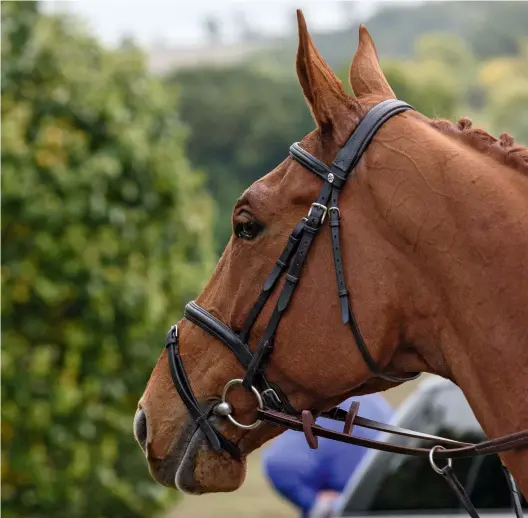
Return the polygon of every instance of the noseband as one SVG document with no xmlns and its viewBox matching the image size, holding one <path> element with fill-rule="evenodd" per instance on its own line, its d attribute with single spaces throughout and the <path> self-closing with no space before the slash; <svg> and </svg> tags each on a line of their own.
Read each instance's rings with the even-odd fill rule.
<svg viewBox="0 0 528 518">
<path fill-rule="evenodd" d="M 287 243 L 266 280 L 258 298 L 247 316 L 241 331 L 237 333 L 193 300 L 185 306 L 184 317 L 227 346 L 246 370 L 245 378 L 230 380 L 224 388 L 220 402 L 205 412 L 193 394 L 179 351 L 177 326 L 173 326 L 168 333 L 166 343 L 171 374 L 177 391 L 192 417 L 215 451 L 226 450 L 235 460 L 241 457 L 238 447 L 222 435 L 209 421 L 211 413 L 228 420 L 238 428 L 249 429 L 257 427 L 262 420 L 304 432 L 311 447 L 317 447 L 316 435 L 382 450 L 413 455 L 428 455 L 434 470 L 440 471 L 433 458 L 449 458 L 487 454 L 528 445 L 528 435 L 525 430 L 500 443 L 488 440 L 481 452 L 474 445 L 403 429 L 357 416 L 357 408 L 349 413 L 337 408 L 320 415 L 345 423 L 345 433 L 334 432 L 315 426 L 312 413 L 308 411 L 298 412 L 290 403 L 278 386 L 268 381 L 264 373 L 265 364 L 273 350 L 276 331 L 297 287 L 307 256 L 314 239 L 328 216 L 342 323 L 349 326 L 360 354 L 374 376 L 390 382 L 400 383 L 417 378 L 421 373 L 405 378 L 387 375 L 370 354 L 351 308 L 344 275 L 340 243 L 340 212 L 338 206 L 338 197 L 375 134 L 391 117 L 414 108 L 400 100 L 387 100 L 376 105 L 366 114 L 329 167 L 295 143 L 289 149 L 292 158 L 324 181 L 319 196 L 290 234 Z M 436 445 L 431 449 L 403 447 L 355 437 L 350 434 L 353 424 L 406 436 L 434 441 Z M 238 384 L 254 394 L 259 417 L 254 423 L 246 425 L 233 418 L 231 405 L 226 400 L 228 391 Z M 255 352 L 251 351 L 248 345 L 252 328 L 284 273 L 285 280 L 276 304 Z M 454 475 L 448 464 L 445 468 L 445 477 L 453 488 Z M 444 445 L 458 448 L 446 449 Z"/>
</svg>

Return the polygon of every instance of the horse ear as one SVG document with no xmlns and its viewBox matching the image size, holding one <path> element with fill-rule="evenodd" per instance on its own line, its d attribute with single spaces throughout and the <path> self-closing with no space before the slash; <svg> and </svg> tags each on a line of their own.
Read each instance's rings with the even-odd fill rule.
<svg viewBox="0 0 528 518">
<path fill-rule="evenodd" d="M 339 122 L 342 118 L 343 110 L 347 95 L 340 81 L 318 52 L 308 32 L 306 22 L 300 8 L 297 12 L 299 43 L 296 64 L 298 78 L 306 99 L 316 123 L 322 134 L 331 133 L 335 134 L 339 129 Z"/>
<path fill-rule="evenodd" d="M 384 75 L 380 66 L 377 52 L 373 41 L 365 26 L 360 24 L 359 31 L 359 41 L 358 48 L 352 62 L 349 74 L 349 83 L 357 97 L 370 94 L 378 95 L 387 98 L 395 98 L 395 95 Z"/>
</svg>

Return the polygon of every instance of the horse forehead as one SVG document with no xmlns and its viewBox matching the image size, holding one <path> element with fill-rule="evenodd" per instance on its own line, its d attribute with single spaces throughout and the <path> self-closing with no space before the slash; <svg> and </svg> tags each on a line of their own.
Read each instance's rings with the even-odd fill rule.
<svg viewBox="0 0 528 518">
<path fill-rule="evenodd" d="M 289 159 L 282 163 L 275 169 L 251 185 L 244 194 L 243 198 L 245 198 L 252 207 L 272 210 L 273 212 L 282 211 L 286 208 L 290 208 L 296 205 L 305 205 L 310 202 L 316 197 L 321 185 L 320 180 L 314 175 L 302 166 L 293 160 Z"/>
<path fill-rule="evenodd" d="M 250 206 L 258 212 L 267 210 L 276 211 L 279 206 L 290 204 L 296 190 L 295 186 L 291 184 L 291 175 L 284 174 L 289 169 L 286 165 L 282 165 L 255 182 L 246 190 L 241 199 L 242 203 Z"/>
<path fill-rule="evenodd" d="M 278 204 L 289 205 L 299 203 L 299 198 L 316 197 L 320 184 L 312 178 L 312 174 L 305 169 L 286 154 L 285 159 L 270 172 L 257 180 L 244 192 L 240 200 L 251 206 L 274 209 Z M 319 131 L 313 130 L 301 140 L 300 145 L 310 153 L 320 156 L 322 152 Z"/>
</svg>

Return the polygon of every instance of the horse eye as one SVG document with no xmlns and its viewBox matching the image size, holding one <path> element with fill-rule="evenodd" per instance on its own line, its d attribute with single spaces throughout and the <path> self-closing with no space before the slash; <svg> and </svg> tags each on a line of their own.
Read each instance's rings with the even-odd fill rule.
<svg viewBox="0 0 528 518">
<path fill-rule="evenodd" d="M 235 228 L 235 233 L 237 237 L 248 240 L 254 239 L 258 235 L 262 229 L 261 225 L 254 221 L 251 220 L 238 223 Z"/>
</svg>

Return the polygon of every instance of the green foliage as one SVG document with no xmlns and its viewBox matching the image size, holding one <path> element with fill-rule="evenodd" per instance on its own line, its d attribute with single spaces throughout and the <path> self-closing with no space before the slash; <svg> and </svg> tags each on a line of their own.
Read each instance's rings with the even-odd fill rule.
<svg viewBox="0 0 528 518">
<path fill-rule="evenodd" d="M 218 251 L 223 249 L 231 233 L 231 211 L 238 196 L 253 182 L 273 169 L 287 157 L 289 145 L 303 136 L 314 128 L 314 123 L 298 83 L 288 79 L 265 76 L 260 72 L 243 66 L 225 68 L 200 68 L 180 72 L 167 79 L 179 91 L 179 112 L 182 119 L 192 129 L 187 144 L 187 152 L 193 164 L 204 170 L 208 179 L 208 185 L 218 203 L 218 212 L 215 223 Z"/>
<path fill-rule="evenodd" d="M 185 132 L 175 113 L 170 91 L 146 72 L 142 55 L 132 48 L 106 52 L 71 20 L 40 15 L 34 2 L 2 3 L 2 444 L 2 509 L 4 517 L 46 517 L 83 518 L 152 516 L 174 497 L 150 478 L 143 456 L 132 438 L 132 423 L 135 407 L 161 349 L 166 328 L 177 319 L 179 309 L 199 287 L 213 265 L 210 198 L 202 190 L 200 176 L 190 168 L 183 151 Z"/>
<path fill-rule="evenodd" d="M 415 55 L 418 60 L 434 62 L 440 64 L 447 68 L 452 75 L 460 75 L 465 77 L 472 72 L 474 72 L 475 60 L 471 50 L 463 39 L 448 33 L 431 33 L 423 36 L 416 41 L 415 48 Z"/>
<path fill-rule="evenodd" d="M 521 37 L 525 36 L 528 17 L 528 5 L 524 2 L 490 2 L 487 11 L 487 15 L 484 19 L 470 34 L 473 50 L 479 59 L 488 59 L 494 57 L 506 55 L 514 55 L 519 53 L 520 49 L 519 41 Z"/>
<path fill-rule="evenodd" d="M 397 97 L 409 103 L 417 110 L 430 117 L 451 118 L 455 116 L 459 101 L 459 97 L 456 84 L 452 76 L 444 65 L 431 61 L 416 63 L 389 62 L 384 64 L 383 69 L 387 79 Z"/>
<path fill-rule="evenodd" d="M 494 130 L 498 133 L 505 131 L 513 135 L 518 143 L 528 144 L 528 79 L 513 81 L 500 91 L 500 95 L 490 96 L 490 117 Z"/>
<path fill-rule="evenodd" d="M 482 65 L 479 75 L 479 79 L 485 90 L 488 104 L 488 116 L 494 131 L 499 133 L 506 131 L 515 137 L 518 142 L 528 145 L 528 46 L 525 48 L 520 44 L 523 53 L 515 57 L 501 57 L 489 60 Z"/>
</svg>

